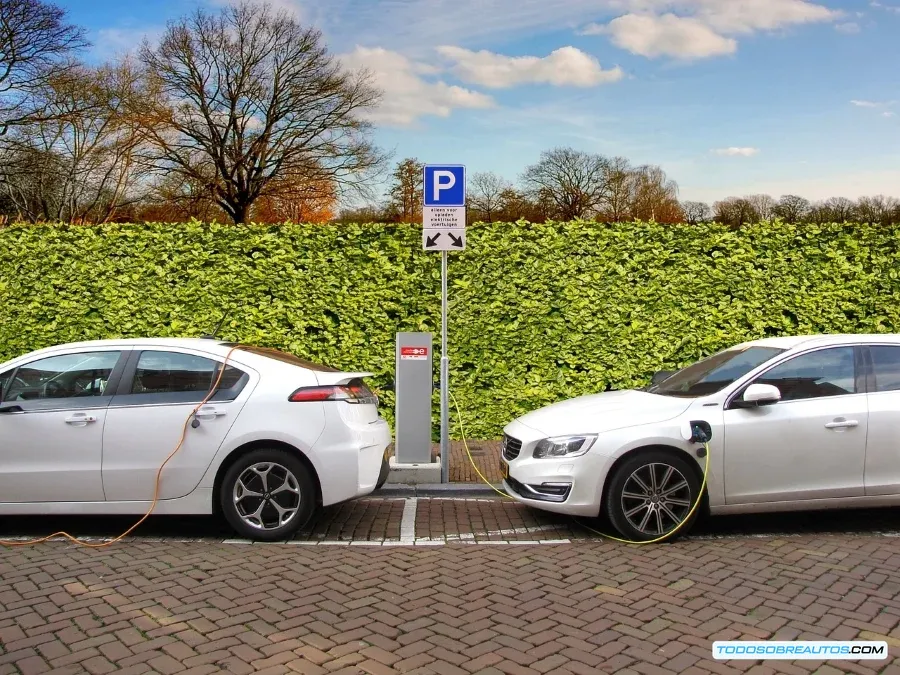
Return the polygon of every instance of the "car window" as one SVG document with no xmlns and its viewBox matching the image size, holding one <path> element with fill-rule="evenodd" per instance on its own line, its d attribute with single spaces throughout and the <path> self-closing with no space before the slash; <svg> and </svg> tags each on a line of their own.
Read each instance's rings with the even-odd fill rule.
<svg viewBox="0 0 900 675">
<path fill-rule="evenodd" d="M 149 394 L 191 392 L 208 392 L 215 382 L 220 364 L 215 360 L 194 355 L 174 352 L 156 351 L 143 351 L 139 358 L 131 390 L 131 394 Z M 230 389 L 240 380 L 243 372 L 231 366 L 227 366 L 219 385 L 219 391 Z"/>
<path fill-rule="evenodd" d="M 785 401 L 843 395 L 857 393 L 854 353 L 854 348 L 849 346 L 824 349 L 800 355 L 774 367 L 757 379 L 757 383 L 775 385 L 781 393 L 781 400 Z"/>
<path fill-rule="evenodd" d="M 15 369 L 11 369 L 3 373 L 0 373 L 0 400 L 3 400 L 3 394 L 6 388 L 9 383 L 13 373 Z"/>
<path fill-rule="evenodd" d="M 751 346 L 746 348 L 732 348 L 722 351 L 683 369 L 656 385 L 650 387 L 646 390 L 651 393 L 670 396 L 691 397 L 705 396 L 719 391 L 785 350 L 772 347 Z"/>
<path fill-rule="evenodd" d="M 104 394 L 111 374 L 120 356 L 119 351 L 103 351 L 52 356 L 29 363 L 18 368 L 5 396 L 4 401 L 21 401 L 81 397 L 100 396 Z"/>
<path fill-rule="evenodd" d="M 875 391 L 879 392 L 900 390 L 900 347 L 886 346 L 872 346 L 870 348 L 875 378 Z"/>
</svg>

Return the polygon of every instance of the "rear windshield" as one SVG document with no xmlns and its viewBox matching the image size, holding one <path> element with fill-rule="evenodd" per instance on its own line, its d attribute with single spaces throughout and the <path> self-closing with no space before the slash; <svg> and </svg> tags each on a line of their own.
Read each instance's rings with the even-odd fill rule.
<svg viewBox="0 0 900 675">
<path fill-rule="evenodd" d="M 725 350 L 682 369 L 661 382 L 648 388 L 648 392 L 661 395 L 690 398 L 703 396 L 718 392 L 752 370 L 786 350 L 771 347 L 753 346 L 745 348 L 733 348 Z"/>
<path fill-rule="evenodd" d="M 340 371 L 325 365 L 319 364 L 305 360 L 292 354 L 271 348 L 248 345 L 229 343 L 223 343 L 224 346 L 231 347 L 236 347 L 240 350 L 266 357 L 304 368 L 310 370 L 320 372 L 340 372 Z"/>
</svg>

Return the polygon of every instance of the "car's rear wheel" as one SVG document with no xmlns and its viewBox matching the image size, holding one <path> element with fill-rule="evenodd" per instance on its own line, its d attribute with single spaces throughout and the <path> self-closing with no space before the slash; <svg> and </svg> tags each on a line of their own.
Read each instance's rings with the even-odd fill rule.
<svg viewBox="0 0 900 675">
<path fill-rule="evenodd" d="M 688 532 L 697 518 L 699 507 L 690 513 L 700 493 L 701 483 L 689 462 L 675 454 L 662 451 L 645 451 L 628 458 L 616 469 L 611 479 L 605 506 L 606 515 L 622 537 L 631 541 L 647 541 L 652 540 L 671 541 Z"/>
<path fill-rule="evenodd" d="M 219 490 L 222 512 L 230 526 L 241 536 L 251 539 L 265 541 L 275 541 L 288 539 L 309 522 L 315 508 L 316 498 L 313 480 L 304 464 L 294 455 L 283 450 L 271 449 L 259 449 L 242 456 L 226 472 Z"/>
<path fill-rule="evenodd" d="M 390 471 L 389 459 L 383 458 L 379 476 L 376 486 L 376 490 L 381 489 L 387 481 Z"/>
</svg>

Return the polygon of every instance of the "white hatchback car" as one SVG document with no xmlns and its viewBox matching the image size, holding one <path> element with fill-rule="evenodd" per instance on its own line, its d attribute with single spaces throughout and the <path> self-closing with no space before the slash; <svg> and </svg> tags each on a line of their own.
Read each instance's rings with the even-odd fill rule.
<svg viewBox="0 0 900 675">
<path fill-rule="evenodd" d="M 665 539 L 688 530 L 697 513 L 726 514 L 900 505 L 900 334 L 826 335 L 771 338 L 747 342 L 725 350 L 672 374 L 665 374 L 644 390 L 612 391 L 561 402 L 524 415 L 505 427 L 501 463 L 506 491 L 520 502 L 555 512 L 590 517 L 604 515 L 627 540 Z M 695 514 L 675 533 L 699 495 L 705 463 L 703 445 L 685 438 L 692 422 L 706 422 L 711 435 L 707 489 Z"/>
<path fill-rule="evenodd" d="M 371 373 L 336 371 L 275 350 L 200 338 L 107 340 L 67 344 L 43 349 L 0 364 L 0 514 L 144 514 L 152 503 L 159 468 L 185 435 L 184 443 L 162 472 L 155 514 L 222 514 L 238 535 L 265 541 L 286 539 L 307 523 L 318 506 L 331 505 L 371 493 L 386 479 L 390 429 L 377 410 L 377 398 L 362 381 Z M 216 392 L 187 423 L 193 409 L 207 397 L 227 357 L 228 361 Z"/>
</svg>

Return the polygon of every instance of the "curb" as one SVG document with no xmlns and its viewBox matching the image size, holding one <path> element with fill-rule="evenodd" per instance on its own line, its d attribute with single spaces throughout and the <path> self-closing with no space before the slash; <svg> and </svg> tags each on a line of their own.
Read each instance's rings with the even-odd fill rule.
<svg viewBox="0 0 900 675">
<path fill-rule="evenodd" d="M 397 484 L 387 483 L 380 489 L 375 491 L 368 496 L 373 497 L 447 497 L 456 496 L 477 497 L 498 496 L 492 487 L 482 483 Z M 502 485 L 497 484 L 496 489 L 502 489 Z"/>
</svg>

